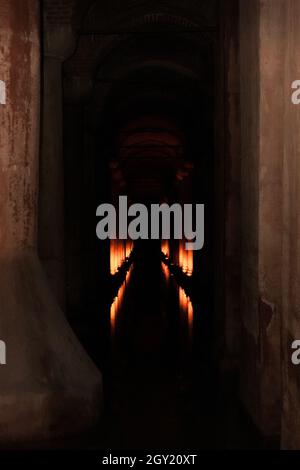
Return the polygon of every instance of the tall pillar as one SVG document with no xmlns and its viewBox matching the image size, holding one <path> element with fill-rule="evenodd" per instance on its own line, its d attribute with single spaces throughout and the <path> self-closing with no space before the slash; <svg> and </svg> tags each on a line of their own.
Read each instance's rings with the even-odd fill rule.
<svg viewBox="0 0 300 470">
<path fill-rule="evenodd" d="M 261 431 L 267 437 L 279 435 L 280 429 L 281 387 L 280 359 L 281 347 L 281 307 L 282 231 L 282 190 L 283 128 L 284 105 L 283 91 L 284 33 L 285 0 L 240 0 L 241 94 L 242 156 L 241 164 L 242 200 L 242 338 L 243 356 L 242 379 L 242 395 L 247 407 Z"/>
<path fill-rule="evenodd" d="M 285 5 L 286 22 L 285 27 L 285 59 L 283 65 L 285 72 L 284 97 L 285 108 L 284 137 L 284 153 L 283 176 L 284 197 L 283 212 L 284 221 L 283 230 L 283 253 L 282 326 L 283 330 L 282 343 L 283 361 L 282 365 L 283 387 L 282 444 L 282 448 L 296 450 L 300 448 L 300 365 L 293 364 L 291 356 L 293 352 L 292 345 L 293 341 L 300 340 L 300 296 L 299 292 L 300 278 L 300 247 L 299 243 L 300 235 L 300 137 L 299 133 L 300 125 L 300 106 L 292 103 L 291 96 L 294 91 L 291 87 L 293 82 L 300 79 L 300 59 L 299 55 L 300 35 L 300 0 L 286 0 Z"/>
<path fill-rule="evenodd" d="M 64 316 L 54 300 L 37 256 L 37 204 L 38 180 L 39 119 L 40 71 L 39 0 L 0 0 L 0 78 L 6 85 L 6 98 L 0 106 L 0 298 L 0 338 L 6 342 L 7 364 L 0 366 L 0 441 L 19 441 L 57 437 L 66 433 L 76 432 L 92 425 L 98 420 L 101 407 L 102 394 L 101 375 L 82 348 L 65 320 Z"/>
<path fill-rule="evenodd" d="M 44 11 L 44 35 L 43 66 L 43 105 L 40 170 L 39 217 L 39 253 L 53 292 L 61 308 L 65 309 L 66 282 L 65 275 L 65 252 L 64 247 L 65 243 L 64 208 L 64 160 L 63 155 L 62 88 L 62 63 L 70 55 L 73 50 L 75 42 L 70 25 L 65 24 L 56 26 L 47 22 L 46 14 Z"/>
</svg>

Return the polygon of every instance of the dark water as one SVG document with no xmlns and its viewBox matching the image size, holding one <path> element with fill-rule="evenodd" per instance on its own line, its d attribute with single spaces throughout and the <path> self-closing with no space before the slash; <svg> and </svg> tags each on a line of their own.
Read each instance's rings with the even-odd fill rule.
<svg viewBox="0 0 300 470">
<path fill-rule="evenodd" d="M 228 376 L 220 378 L 215 372 L 212 359 L 212 334 L 213 297 L 206 289 L 200 289 L 191 303 L 161 260 L 160 250 L 154 246 L 150 249 L 137 251 L 132 267 L 112 306 L 106 302 L 91 316 L 83 315 L 73 327 L 86 349 L 103 373 L 105 399 L 104 414 L 99 428 L 77 437 L 53 443 L 42 444 L 42 448 L 61 449 L 138 450 L 149 451 L 154 450 L 179 451 L 187 450 L 195 452 L 205 449 L 252 449 L 261 448 L 260 439 L 241 408 L 237 396 L 237 383 L 235 377 Z"/>
<path fill-rule="evenodd" d="M 144 450 L 159 449 L 218 449 L 257 448 L 260 444 L 255 432 L 241 410 L 237 397 L 237 388 L 234 378 L 217 379 L 211 360 L 211 318 L 212 300 L 207 293 L 201 291 L 193 305 L 161 260 L 159 252 L 153 250 L 140 251 L 110 312 L 105 335 L 102 339 L 102 345 L 107 345 L 98 353 L 101 357 L 100 366 L 103 372 L 105 389 L 105 415 L 101 433 L 88 442 L 88 446 L 104 449 L 140 449 Z"/>
</svg>

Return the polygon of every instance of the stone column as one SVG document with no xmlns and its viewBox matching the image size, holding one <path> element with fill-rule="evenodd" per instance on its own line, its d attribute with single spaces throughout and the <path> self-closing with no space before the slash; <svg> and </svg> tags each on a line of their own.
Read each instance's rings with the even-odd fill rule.
<svg viewBox="0 0 300 470">
<path fill-rule="evenodd" d="M 0 294 L 0 338 L 6 342 L 7 365 L 0 365 L 0 441 L 21 441 L 57 437 L 63 434 L 78 431 L 95 424 L 99 416 L 102 397 L 101 375 L 81 347 L 53 298 L 37 255 L 37 209 L 38 175 L 40 70 L 39 9 L 39 0 L 1 0 L 0 7 L 0 79 L 6 83 L 6 95 L 5 104 L 0 104 Z"/>
<path fill-rule="evenodd" d="M 294 105 L 291 100 L 292 92 L 292 83 L 296 80 L 300 80 L 300 59 L 299 55 L 300 39 L 300 0 L 285 0 L 285 54 L 283 68 L 285 73 L 284 94 L 285 113 L 284 130 L 284 146 L 283 181 L 284 192 L 283 211 L 284 224 L 283 229 L 283 252 L 282 326 L 283 330 L 282 339 L 282 346 L 283 360 L 282 364 L 283 386 L 282 447 L 286 449 L 298 450 L 300 446 L 300 383 L 299 379 L 300 365 L 293 364 L 291 357 L 294 351 L 291 346 L 294 340 L 300 340 L 300 244 L 299 246 L 300 231 L 300 105 Z"/>
<path fill-rule="evenodd" d="M 65 292 L 66 288 L 64 247 L 65 241 L 64 212 L 64 172 L 62 106 L 62 62 L 72 53 L 75 43 L 71 28 L 68 24 L 56 26 L 48 25 L 45 18 L 44 24 L 43 77 L 43 108 L 41 145 L 39 209 L 39 254 L 48 277 L 53 292 L 61 308 L 65 310 Z"/>
<path fill-rule="evenodd" d="M 284 32 L 285 0 L 240 0 L 241 93 L 242 157 L 241 161 L 242 205 L 242 341 L 243 354 L 242 377 L 242 393 L 244 401 L 261 431 L 267 437 L 278 436 L 280 431 L 281 388 L 280 360 L 281 346 L 280 328 L 281 324 L 282 216 L 282 197 L 283 191 L 282 180 L 284 103 L 283 94 Z"/>
</svg>

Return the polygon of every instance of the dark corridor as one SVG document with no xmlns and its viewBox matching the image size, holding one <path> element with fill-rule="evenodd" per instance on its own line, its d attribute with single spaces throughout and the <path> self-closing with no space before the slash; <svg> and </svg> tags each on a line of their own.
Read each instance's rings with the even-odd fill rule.
<svg viewBox="0 0 300 470">
<path fill-rule="evenodd" d="M 151 448 L 170 447 L 221 448 L 258 445 L 244 421 L 237 396 L 238 392 L 236 372 L 231 364 L 224 374 L 222 353 L 227 349 L 225 329 L 225 289 L 224 266 L 229 245 L 225 246 L 225 210 L 230 196 L 226 181 L 225 155 L 227 142 L 224 133 L 226 105 L 222 92 L 224 84 L 224 50 L 217 33 L 218 27 L 205 32 L 187 26 L 178 28 L 176 24 L 162 25 L 144 23 L 128 33 L 122 32 L 117 40 L 109 31 L 100 35 L 111 47 L 94 62 L 93 86 L 83 102 L 66 99 L 64 103 L 66 216 L 67 306 L 68 318 L 86 350 L 103 373 L 106 423 L 103 435 L 96 444 L 114 448 Z M 202 251 L 185 251 L 184 240 L 125 242 L 121 240 L 101 241 L 94 237 L 96 223 L 94 208 L 103 203 L 111 203 L 117 206 L 119 195 L 127 195 L 129 203 L 205 204 L 205 243 Z M 66 85 L 82 58 L 83 49 L 78 48 L 75 53 L 64 65 Z M 230 265 L 234 276 L 238 260 Z M 82 43 L 90 36 L 81 36 Z"/>
<path fill-rule="evenodd" d="M 165 264 L 166 258 L 160 250 L 160 243 L 144 241 L 138 244 L 127 267 L 127 274 L 112 304 L 101 305 L 101 314 L 89 324 L 77 325 L 79 337 L 103 372 L 105 400 L 105 424 L 84 439 L 84 445 L 92 449 L 175 449 L 227 449 L 260 448 L 261 443 L 258 435 L 239 403 L 235 378 L 229 376 L 222 378 L 216 374 L 212 353 L 212 329 L 213 293 L 204 288 L 199 290 L 193 303 L 176 281 L 176 272 Z"/>
</svg>

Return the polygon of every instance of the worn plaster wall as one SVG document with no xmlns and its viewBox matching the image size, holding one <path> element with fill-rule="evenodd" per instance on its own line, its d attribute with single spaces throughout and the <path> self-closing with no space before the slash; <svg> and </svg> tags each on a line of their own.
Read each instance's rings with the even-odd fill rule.
<svg viewBox="0 0 300 470">
<path fill-rule="evenodd" d="M 267 437 L 280 435 L 281 381 L 280 373 L 281 321 L 281 309 L 282 185 L 283 129 L 284 102 L 283 97 L 284 19 L 285 2 L 281 0 L 240 1 L 241 74 L 242 168 L 241 176 L 242 194 L 242 302 L 243 348 L 241 391 L 243 399 L 254 420 L 261 431 Z"/>
<path fill-rule="evenodd" d="M 291 85 L 293 81 L 300 79 L 300 56 L 299 52 L 300 42 L 300 0 L 287 0 L 285 4 L 285 53 L 283 66 L 285 74 L 284 89 L 284 141 L 283 182 L 284 193 L 283 204 L 283 217 L 282 284 L 282 360 L 283 394 L 282 433 L 282 449 L 300 449 L 300 365 L 293 365 L 291 359 L 292 350 L 291 345 L 293 341 L 300 338 L 300 248 L 299 244 L 300 236 L 300 192 L 299 188 L 300 178 L 300 106 L 292 104 L 291 99 L 292 90 Z"/>
</svg>

